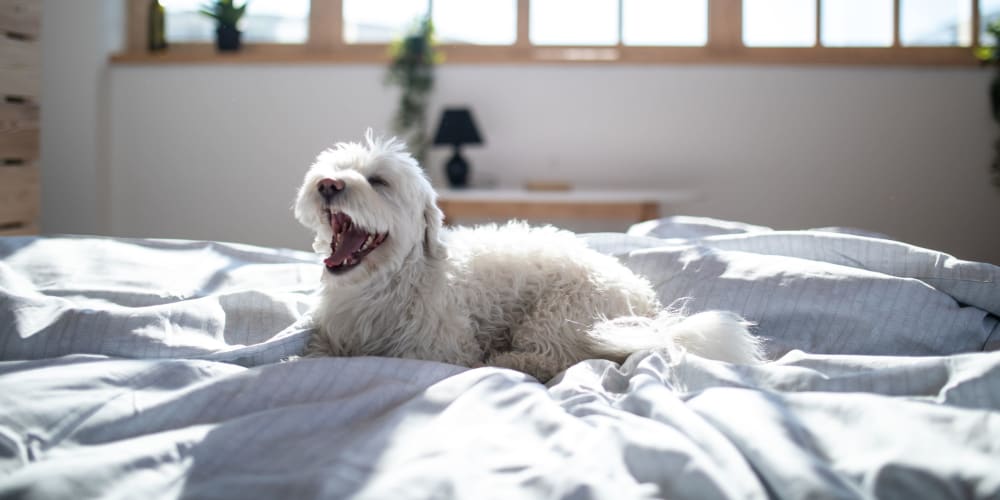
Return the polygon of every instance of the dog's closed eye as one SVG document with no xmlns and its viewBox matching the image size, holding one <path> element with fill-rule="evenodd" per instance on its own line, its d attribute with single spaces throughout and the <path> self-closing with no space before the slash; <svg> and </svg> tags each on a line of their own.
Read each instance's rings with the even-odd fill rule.
<svg viewBox="0 0 1000 500">
<path fill-rule="evenodd" d="M 384 187 L 388 187 L 389 183 L 381 176 L 374 175 L 367 178 L 368 183 L 373 186 Z"/>
</svg>

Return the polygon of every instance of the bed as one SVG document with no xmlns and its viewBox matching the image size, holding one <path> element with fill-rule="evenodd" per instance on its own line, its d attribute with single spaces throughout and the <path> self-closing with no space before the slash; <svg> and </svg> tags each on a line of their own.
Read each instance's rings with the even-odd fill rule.
<svg viewBox="0 0 1000 500">
<path fill-rule="evenodd" d="M 0 498 L 787 498 L 1000 498 L 1000 269 L 860 231 L 837 228 L 787 231 L 703 218 L 675 217 L 640 223 L 626 232 L 581 235 L 592 247 L 615 256 L 650 279 L 665 302 L 681 299 L 686 310 L 729 309 L 752 320 L 773 361 L 761 366 L 736 366 L 675 352 L 637 352 L 621 365 L 602 360 L 583 361 L 545 384 L 517 372 L 490 367 L 470 369 L 427 361 L 360 357 L 292 360 L 309 336 L 308 311 L 321 267 L 312 253 L 219 242 L 60 236 L 0 238 Z"/>
</svg>

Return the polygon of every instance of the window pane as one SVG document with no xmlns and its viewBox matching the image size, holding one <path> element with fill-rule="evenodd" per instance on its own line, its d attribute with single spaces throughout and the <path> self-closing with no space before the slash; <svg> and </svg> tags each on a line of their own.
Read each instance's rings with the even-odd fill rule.
<svg viewBox="0 0 1000 500">
<path fill-rule="evenodd" d="M 623 14 L 622 27 L 623 43 L 627 45 L 668 46 L 704 46 L 707 42 L 707 26 L 708 20 L 707 0 L 623 0 Z"/>
<path fill-rule="evenodd" d="M 168 43 L 173 42 L 205 42 L 214 40 L 214 21 L 197 12 L 202 3 L 201 0 L 160 0 L 166 12 L 165 25 L 165 35 Z"/>
<path fill-rule="evenodd" d="M 615 45 L 618 41 L 618 0 L 531 0 L 529 14 L 531 21 L 529 36 L 531 42 L 540 45 Z"/>
<path fill-rule="evenodd" d="M 427 0 L 343 0 L 343 28 L 344 40 L 350 43 L 386 43 L 395 40 L 413 26 L 417 19 L 426 14 L 428 5 Z"/>
<path fill-rule="evenodd" d="M 1000 19 L 1000 0 L 980 0 L 980 18 L 981 22 L 980 31 L 980 45 L 996 45 L 998 41 L 992 36 L 987 34 L 986 29 L 989 23 Z"/>
<path fill-rule="evenodd" d="M 251 0 L 248 5 L 242 26 L 244 41 L 253 42 L 305 43 L 308 32 L 309 0 Z M 166 37 L 168 42 L 204 42 L 214 40 L 215 21 L 199 13 L 199 8 L 204 4 L 204 0 L 162 0 L 166 13 Z"/>
<path fill-rule="evenodd" d="M 436 34 L 441 42 L 502 45 L 514 44 L 516 38 L 516 0 L 477 0 L 473 2 L 468 0 L 433 0 L 433 18 Z"/>
<path fill-rule="evenodd" d="M 953 46 L 960 45 L 967 46 L 971 44 L 971 3 L 967 0 L 902 0 L 900 16 L 900 36 L 902 45 L 915 46 Z"/>
<path fill-rule="evenodd" d="M 816 39 L 816 0 L 743 0 L 743 42 L 747 46 L 784 47 L 805 47 L 814 46 Z"/>
<path fill-rule="evenodd" d="M 884 47 L 891 46 L 893 41 L 893 0 L 823 0 L 821 4 L 821 45 L 835 47 L 855 46 Z"/>
</svg>

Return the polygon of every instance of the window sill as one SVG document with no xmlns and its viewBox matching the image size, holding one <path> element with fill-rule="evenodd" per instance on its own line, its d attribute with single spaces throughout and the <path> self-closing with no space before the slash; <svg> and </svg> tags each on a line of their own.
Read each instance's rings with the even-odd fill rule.
<svg viewBox="0 0 1000 500">
<path fill-rule="evenodd" d="M 650 64 L 739 64 L 762 65 L 850 65 L 873 66 L 979 66 L 969 47 L 823 48 L 740 48 L 727 50 L 707 47 L 547 47 L 444 45 L 439 48 L 446 64 L 540 64 L 565 63 Z M 384 45 L 358 45 L 324 48 L 304 45 L 266 44 L 247 44 L 238 52 L 220 53 L 210 44 L 176 44 L 161 52 L 126 52 L 113 55 L 110 59 L 112 65 L 230 64 L 386 64 L 390 59 L 388 46 Z"/>
<path fill-rule="evenodd" d="M 110 62 L 115 65 L 224 64 L 297 64 L 360 63 L 383 63 L 389 61 L 388 49 L 384 46 L 362 46 L 339 50 L 322 50 L 300 44 L 246 44 L 237 52 L 220 52 L 211 44 L 188 43 L 171 45 L 165 50 L 157 52 L 131 51 L 111 55 Z"/>
</svg>

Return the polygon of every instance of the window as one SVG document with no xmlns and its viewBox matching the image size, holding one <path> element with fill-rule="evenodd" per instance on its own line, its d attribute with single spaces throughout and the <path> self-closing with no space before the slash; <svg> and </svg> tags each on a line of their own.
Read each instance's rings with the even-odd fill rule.
<svg viewBox="0 0 1000 500">
<path fill-rule="evenodd" d="M 446 62 L 520 62 L 566 60 L 614 61 L 628 63 L 687 62 L 728 63 L 735 62 L 886 64 L 976 64 L 970 46 L 994 41 L 985 35 L 985 25 L 1000 18 L 1000 0 L 250 0 L 244 27 L 245 49 L 229 61 L 282 61 L 286 60 L 369 62 L 386 61 L 386 45 L 399 37 L 421 17 L 430 13 Z M 212 21 L 196 12 L 204 0 L 161 0 L 167 10 L 168 52 L 154 56 L 144 54 L 145 14 L 149 0 L 127 0 L 129 7 L 129 51 L 115 60 L 210 61 L 215 57 L 210 43 L 214 37 Z"/>
<path fill-rule="evenodd" d="M 427 4 L 426 0 L 343 0 L 343 32 L 344 40 L 349 43 L 388 43 L 400 35 L 412 22 L 426 11 Z"/>
<path fill-rule="evenodd" d="M 979 39 L 990 44 L 994 44 L 995 40 L 990 40 L 986 31 L 986 26 L 993 21 L 1000 20 L 1000 0 L 980 0 L 979 5 L 980 18 L 979 35 Z"/>
<path fill-rule="evenodd" d="M 619 44 L 638 46 L 704 46 L 707 41 L 707 0 L 621 0 L 552 0 L 531 0 L 530 5 L 530 43 L 541 46 L 605 46 Z M 517 40 L 517 0 L 434 0 L 432 17 L 437 35 L 442 43 L 493 45 L 513 45 Z M 397 37 L 418 17 L 427 11 L 426 0 L 344 0 L 344 39 L 349 43 L 386 43 Z"/>
<path fill-rule="evenodd" d="M 893 0 L 840 0 L 838 1 L 822 1 L 821 6 L 821 45 L 828 47 L 889 47 L 893 45 L 894 7 Z"/>
<path fill-rule="evenodd" d="M 571 45 L 598 46 L 615 45 L 618 41 L 619 13 L 617 0 L 531 0 L 530 5 L 530 42 L 536 45 Z"/>
<path fill-rule="evenodd" d="M 812 47 L 816 40 L 816 2 L 812 0 L 743 0 L 743 43 L 748 47 Z"/>
<path fill-rule="evenodd" d="M 515 43 L 517 32 L 517 0 L 434 0 L 432 17 L 438 38 L 443 43 L 479 44 L 484 45 L 511 45 Z"/>
<path fill-rule="evenodd" d="M 535 45 L 557 45 L 606 46 L 619 44 L 634 46 L 703 46 L 707 41 L 707 0 L 617 0 L 532 0 L 530 4 L 530 42 Z"/>
<path fill-rule="evenodd" d="M 743 0 L 743 42 L 748 47 L 890 47 L 896 44 L 913 47 L 967 47 L 972 45 L 973 1 L 963 0 Z M 994 1 L 980 2 L 989 5 L 983 12 L 995 18 L 1000 2 Z M 898 40 L 896 34 L 895 19 L 897 5 L 899 10 Z"/>
<path fill-rule="evenodd" d="M 708 0 L 622 0 L 622 44 L 632 46 L 705 46 L 708 40 Z"/>
<path fill-rule="evenodd" d="M 901 14 L 900 38 L 903 45 L 910 46 L 971 46 L 971 4 L 966 0 L 901 0 Z"/>
<path fill-rule="evenodd" d="M 248 42 L 270 42 L 300 44 L 307 40 L 307 30 L 310 8 L 310 0 L 253 0 L 248 5 L 244 20 L 244 39 Z M 204 4 L 205 0 L 160 0 L 166 11 L 166 37 L 169 42 L 207 42 L 214 39 L 214 21 L 198 12 L 199 8 Z"/>
<path fill-rule="evenodd" d="M 516 37 L 516 0 L 434 0 L 432 10 L 432 19 L 438 39 L 443 43 L 498 45 L 513 44 Z M 388 43 L 397 38 L 418 19 L 426 14 L 429 4 L 427 0 L 343 0 L 343 27 L 344 41 L 348 43 Z"/>
</svg>

